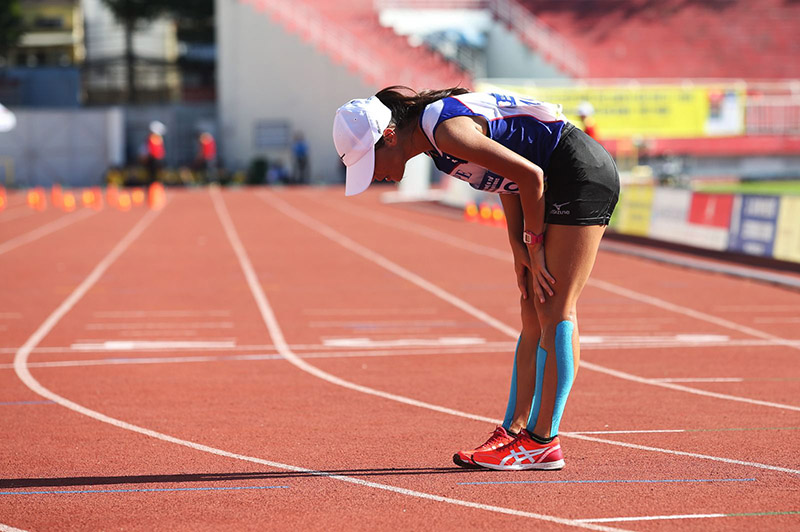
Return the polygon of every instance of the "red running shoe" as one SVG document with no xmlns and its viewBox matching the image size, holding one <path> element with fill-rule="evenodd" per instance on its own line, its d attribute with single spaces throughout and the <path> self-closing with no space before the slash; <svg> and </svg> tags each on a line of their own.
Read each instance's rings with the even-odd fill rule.
<svg viewBox="0 0 800 532">
<path fill-rule="evenodd" d="M 457 452 L 453 457 L 453 460 L 456 465 L 466 468 L 479 468 L 471 459 L 473 453 L 481 451 L 489 451 L 494 450 L 514 441 L 515 436 L 506 431 L 502 426 L 498 426 L 493 432 L 489 439 L 485 443 L 473 450 L 466 450 Z"/>
<path fill-rule="evenodd" d="M 479 466 L 496 470 L 558 470 L 563 468 L 565 464 L 559 438 L 555 437 L 549 444 L 540 444 L 532 438 L 527 431 L 523 430 L 511 443 L 495 449 L 473 452 L 472 461 Z"/>
</svg>

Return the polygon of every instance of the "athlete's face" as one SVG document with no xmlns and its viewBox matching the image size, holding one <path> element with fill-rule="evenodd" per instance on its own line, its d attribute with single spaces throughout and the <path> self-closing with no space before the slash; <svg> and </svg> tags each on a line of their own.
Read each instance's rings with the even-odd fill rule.
<svg viewBox="0 0 800 532">
<path fill-rule="evenodd" d="M 384 132 L 383 142 L 380 147 L 375 150 L 375 168 L 373 176 L 373 181 L 389 181 L 398 182 L 402 179 L 404 174 L 406 161 L 400 140 L 394 128 L 387 128 Z"/>
</svg>

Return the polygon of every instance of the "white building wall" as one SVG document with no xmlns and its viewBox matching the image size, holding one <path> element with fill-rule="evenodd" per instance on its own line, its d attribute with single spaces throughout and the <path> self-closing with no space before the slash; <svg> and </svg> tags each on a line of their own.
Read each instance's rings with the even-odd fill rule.
<svg viewBox="0 0 800 532">
<path fill-rule="evenodd" d="M 265 156 L 273 160 L 279 157 L 289 162 L 289 151 L 258 151 L 255 146 L 255 125 L 260 121 L 288 121 L 292 131 L 302 132 L 309 146 L 310 174 L 313 182 L 336 182 L 343 178 L 343 170 L 331 138 L 332 122 L 336 109 L 351 99 L 369 97 L 379 88 L 366 85 L 357 74 L 337 64 L 296 35 L 287 31 L 266 14 L 235 0 L 216 0 L 218 61 L 217 74 L 220 135 L 219 144 L 227 167 L 244 170 L 255 156 Z"/>
<path fill-rule="evenodd" d="M 81 0 L 84 16 L 86 53 L 89 60 L 95 61 L 101 59 L 122 57 L 125 53 L 125 40 L 123 26 L 117 22 L 113 14 L 101 0 Z M 137 56 L 153 59 L 172 61 L 176 59 L 178 54 L 176 28 L 172 20 L 166 17 L 161 17 L 137 27 L 134 37 L 134 49 Z"/>
</svg>

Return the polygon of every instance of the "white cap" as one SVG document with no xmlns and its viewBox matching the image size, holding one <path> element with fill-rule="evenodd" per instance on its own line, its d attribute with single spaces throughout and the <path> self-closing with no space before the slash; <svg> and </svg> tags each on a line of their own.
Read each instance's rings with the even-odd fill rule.
<svg viewBox="0 0 800 532">
<path fill-rule="evenodd" d="M 149 123 L 149 128 L 150 132 L 157 134 L 162 136 L 166 134 L 167 130 L 166 125 L 159 121 L 156 120 Z"/>
<path fill-rule="evenodd" d="M 592 116 L 595 110 L 593 106 L 590 102 L 586 101 L 582 101 L 578 106 L 577 111 L 578 116 L 585 117 Z"/>
<path fill-rule="evenodd" d="M 16 125 L 16 119 L 15 115 L 1 104 L 0 105 L 0 132 L 4 132 L 12 130 Z"/>
<path fill-rule="evenodd" d="M 347 167 L 345 195 L 350 196 L 358 194 L 367 189 L 373 179 L 375 160 L 374 147 L 391 121 L 391 111 L 377 97 L 373 96 L 367 99 L 355 99 L 340 107 L 336 113 L 333 126 L 333 138 L 336 149 L 341 159 Z"/>
</svg>

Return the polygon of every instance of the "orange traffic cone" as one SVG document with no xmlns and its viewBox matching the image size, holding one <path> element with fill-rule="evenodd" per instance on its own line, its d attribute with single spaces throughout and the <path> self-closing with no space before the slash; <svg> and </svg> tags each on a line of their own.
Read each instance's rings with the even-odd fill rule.
<svg viewBox="0 0 800 532">
<path fill-rule="evenodd" d="M 0 186 L 0 211 L 3 211 L 6 207 L 7 203 L 7 199 L 6 190 L 3 186 Z"/>
<path fill-rule="evenodd" d="M 61 208 L 66 212 L 73 212 L 77 206 L 77 202 L 74 193 L 70 192 L 64 192 L 61 198 Z"/>
<path fill-rule="evenodd" d="M 479 211 L 479 220 L 481 224 L 488 225 L 492 224 L 492 207 L 485 203 L 481 203 Z"/>
<path fill-rule="evenodd" d="M 131 191 L 131 199 L 134 206 L 140 206 L 144 204 L 145 198 L 145 194 L 143 189 L 139 188 L 136 188 Z"/>
<path fill-rule="evenodd" d="M 506 227 L 506 220 L 505 216 L 504 211 L 501 206 L 495 205 L 492 210 L 492 214 L 493 224 L 497 227 Z"/>
<path fill-rule="evenodd" d="M 130 211 L 132 203 L 130 193 L 125 190 L 119 192 L 117 204 L 117 208 L 122 211 Z"/>
<path fill-rule="evenodd" d="M 465 207 L 464 213 L 464 217 L 465 221 L 473 223 L 478 222 L 479 211 L 477 205 L 474 203 L 468 203 Z"/>
<path fill-rule="evenodd" d="M 27 195 L 27 203 L 30 208 L 38 211 L 42 211 L 46 209 L 46 198 L 44 190 L 42 187 L 36 187 L 36 188 L 28 190 Z"/>
<path fill-rule="evenodd" d="M 81 200 L 83 207 L 98 210 L 102 207 L 102 193 L 98 187 L 88 189 L 84 189 L 81 194 Z"/>
<path fill-rule="evenodd" d="M 165 190 L 163 184 L 156 182 L 151 184 L 148 190 L 148 206 L 152 209 L 160 209 L 164 207 L 166 200 Z"/>
</svg>

